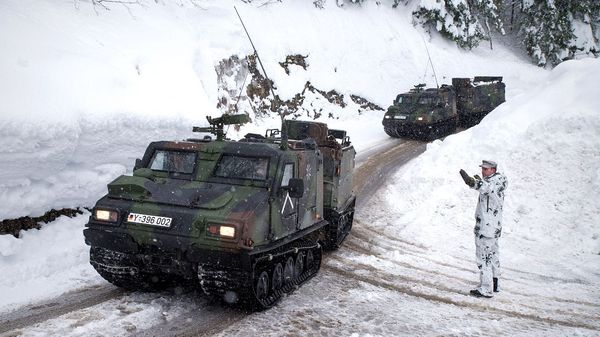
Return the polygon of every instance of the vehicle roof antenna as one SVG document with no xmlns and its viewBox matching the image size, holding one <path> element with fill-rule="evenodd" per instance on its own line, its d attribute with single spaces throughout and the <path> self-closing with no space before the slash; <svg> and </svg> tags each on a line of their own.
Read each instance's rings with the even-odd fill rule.
<svg viewBox="0 0 600 337">
<path fill-rule="evenodd" d="M 235 111 L 238 112 L 238 105 L 241 98 L 248 75 L 247 73 L 246 75 L 240 89 L 238 97 L 236 101 L 235 107 Z"/>
<path fill-rule="evenodd" d="M 281 149 L 288 149 L 288 138 L 286 125 L 284 121 L 285 114 L 280 111 L 279 106 L 280 98 L 274 93 L 272 82 L 269 78 L 264 67 L 262 62 L 249 33 L 236 7 L 234 5 L 234 9 L 250 42 L 252 46 L 255 56 L 256 54 L 257 59 L 269 86 L 270 91 L 273 97 L 273 104 L 271 104 L 271 110 L 278 113 L 281 119 L 282 128 Z"/>
<path fill-rule="evenodd" d="M 423 36 L 420 34 L 424 43 L 425 48 L 428 56 L 429 64 L 431 65 L 434 77 L 436 84 L 436 86 L 439 90 L 439 85 L 438 83 L 436 74 L 434 66 L 429 52 L 427 46 L 426 42 Z"/>
</svg>

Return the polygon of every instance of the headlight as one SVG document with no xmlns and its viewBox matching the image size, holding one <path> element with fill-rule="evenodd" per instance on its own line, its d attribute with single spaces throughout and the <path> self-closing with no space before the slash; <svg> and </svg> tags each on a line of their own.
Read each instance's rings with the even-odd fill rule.
<svg viewBox="0 0 600 337">
<path fill-rule="evenodd" d="M 207 232 L 209 235 L 231 239 L 235 238 L 236 230 L 237 229 L 233 226 L 229 225 L 216 225 L 212 224 L 207 227 Z"/>
<path fill-rule="evenodd" d="M 116 211 L 101 209 L 95 209 L 94 213 L 94 217 L 96 220 L 110 222 L 117 222 L 118 218 L 118 214 Z"/>
<path fill-rule="evenodd" d="M 384 118 L 385 119 L 390 119 L 393 117 L 389 115 L 385 115 Z"/>
<path fill-rule="evenodd" d="M 423 121 L 424 117 L 417 117 L 417 121 Z"/>
</svg>

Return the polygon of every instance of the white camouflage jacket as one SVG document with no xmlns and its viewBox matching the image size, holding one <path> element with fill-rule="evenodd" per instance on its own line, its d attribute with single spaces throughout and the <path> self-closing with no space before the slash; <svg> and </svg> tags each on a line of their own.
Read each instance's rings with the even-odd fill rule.
<svg viewBox="0 0 600 337">
<path fill-rule="evenodd" d="M 502 214 L 505 191 L 508 185 L 507 179 L 503 174 L 496 173 L 481 180 L 477 179 L 475 184 L 472 188 L 479 191 L 479 197 L 475 215 L 476 222 L 474 232 L 476 236 L 483 236 L 491 238 L 497 238 L 501 236 L 502 224 Z"/>
</svg>

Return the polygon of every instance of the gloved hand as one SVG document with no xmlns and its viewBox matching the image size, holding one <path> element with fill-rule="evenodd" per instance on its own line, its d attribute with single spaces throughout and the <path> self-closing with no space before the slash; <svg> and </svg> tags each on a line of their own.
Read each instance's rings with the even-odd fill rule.
<svg viewBox="0 0 600 337">
<path fill-rule="evenodd" d="M 469 176 L 462 168 L 459 172 L 465 183 L 466 184 L 471 187 L 474 187 L 475 185 L 475 180 L 474 178 Z"/>
</svg>

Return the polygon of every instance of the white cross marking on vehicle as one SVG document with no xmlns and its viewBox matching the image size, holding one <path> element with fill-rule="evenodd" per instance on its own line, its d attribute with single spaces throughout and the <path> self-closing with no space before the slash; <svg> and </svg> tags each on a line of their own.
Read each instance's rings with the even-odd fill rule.
<svg viewBox="0 0 600 337">
<path fill-rule="evenodd" d="M 285 211 L 288 200 L 289 200 L 290 204 L 293 210 L 294 208 L 293 202 L 289 194 L 289 192 L 287 192 L 285 199 L 284 204 L 282 208 L 281 215 Z"/>
</svg>

